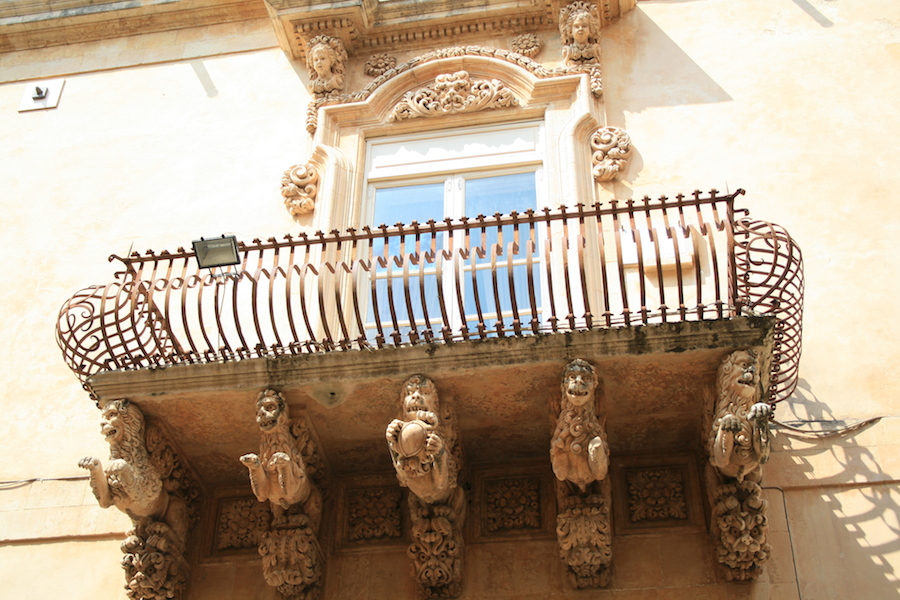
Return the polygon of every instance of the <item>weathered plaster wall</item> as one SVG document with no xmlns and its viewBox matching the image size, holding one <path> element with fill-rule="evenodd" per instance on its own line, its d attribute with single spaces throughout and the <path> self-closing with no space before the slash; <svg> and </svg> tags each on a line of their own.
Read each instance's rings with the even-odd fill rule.
<svg viewBox="0 0 900 600">
<path fill-rule="evenodd" d="M 234 232 L 243 240 L 298 231 L 282 205 L 278 187 L 282 170 L 307 158 L 305 67 L 284 57 L 267 22 L 258 21 L 0 55 L 0 241 L 7 257 L 0 295 L 0 357 L 2 481 L 79 476 L 76 461 L 84 455 L 107 456 L 94 407 L 62 361 L 51 334 L 60 304 L 79 288 L 111 279 L 108 254 L 178 247 L 198 237 Z M 784 225 L 803 247 L 807 282 L 802 381 L 795 398 L 778 408 L 778 419 L 848 419 L 897 415 L 900 384 L 893 375 L 900 321 L 893 317 L 893 302 L 900 294 L 900 267 L 893 259 L 900 215 L 892 194 L 900 185 L 896 100 L 900 89 L 900 6 L 892 0 L 706 0 L 675 2 L 649 1 L 603 32 L 607 122 L 630 131 L 636 154 L 622 181 L 600 191 L 620 198 L 743 187 L 752 216 Z M 615 591 L 589 597 L 646 598 L 796 597 L 795 568 L 803 598 L 897 598 L 898 593 L 898 424 L 890 418 L 847 439 L 807 443 L 781 437 L 766 476 L 771 500 L 774 555 L 767 581 L 757 586 L 718 586 L 696 562 L 667 566 L 667 547 L 686 548 L 683 556 L 706 557 L 700 540 L 686 543 L 682 536 L 634 536 L 616 539 Z M 124 598 L 117 537 L 127 521 L 118 512 L 98 509 L 84 481 L 0 486 L 0 578 L 9 597 Z M 517 546 L 474 546 L 468 560 L 469 597 L 526 598 L 540 585 L 566 598 L 559 562 L 549 541 L 522 553 Z M 383 598 L 394 585 L 409 591 L 407 558 L 400 551 L 379 556 L 343 555 L 335 559 L 326 584 L 341 598 L 337 581 L 371 584 L 370 598 Z M 254 566 L 205 565 L 195 571 L 194 598 L 272 598 Z M 59 109 L 17 114 L 27 81 L 52 76 L 67 77 Z M 520 579 L 507 567 L 514 560 L 541 567 Z M 652 585 L 694 587 L 682 592 L 648 590 Z M 551 43 L 539 59 L 553 62 Z M 787 511 L 784 523 L 775 522 L 779 507 Z"/>
</svg>

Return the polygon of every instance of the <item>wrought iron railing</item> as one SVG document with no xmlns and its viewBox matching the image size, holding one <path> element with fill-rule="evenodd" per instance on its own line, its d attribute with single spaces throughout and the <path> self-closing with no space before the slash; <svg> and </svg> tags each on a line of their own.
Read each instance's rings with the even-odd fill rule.
<svg viewBox="0 0 900 600">
<path fill-rule="evenodd" d="M 184 250 L 109 258 L 125 266 L 112 283 L 83 289 L 62 306 L 57 327 L 57 339 L 67 363 L 90 391 L 89 377 L 104 371 L 238 360 L 258 357 L 461 341 L 694 320 L 725 319 L 747 312 L 779 317 L 770 400 L 779 401 L 792 393 L 799 359 L 802 306 L 802 263 L 799 250 L 782 228 L 736 216 L 733 199 L 744 191 L 720 197 L 714 189 L 709 195 L 627 201 L 452 220 L 293 236 L 239 245 L 242 263 L 229 273 L 215 273 L 195 267 L 194 253 Z"/>
</svg>

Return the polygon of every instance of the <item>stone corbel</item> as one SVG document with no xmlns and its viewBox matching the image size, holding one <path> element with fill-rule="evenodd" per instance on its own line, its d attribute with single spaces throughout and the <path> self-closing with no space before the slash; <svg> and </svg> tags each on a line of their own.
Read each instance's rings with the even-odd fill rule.
<svg viewBox="0 0 900 600">
<path fill-rule="evenodd" d="M 570 579 L 576 588 L 603 587 L 610 581 L 611 549 L 610 494 L 608 479 L 609 453 L 606 434 L 595 393 L 598 381 L 594 368 L 585 361 L 577 359 L 567 364 L 562 381 L 562 396 L 555 428 L 551 440 L 550 454 L 553 471 L 557 479 L 558 512 L 557 521 L 557 533 L 561 557 L 568 567 Z"/>
<path fill-rule="evenodd" d="M 273 390 L 266 390 L 258 394 L 256 420 L 261 436 L 260 453 L 243 455 L 240 460 L 249 470 L 252 491 L 259 502 L 268 502 L 272 515 L 269 527 L 260 534 L 259 552 L 262 557 L 263 574 L 268 584 L 277 588 L 284 600 L 311 600 L 319 596 L 321 578 L 324 568 L 324 557 L 317 537 L 322 513 L 322 495 L 314 480 L 316 473 L 320 473 L 317 449 L 308 429 L 299 422 L 290 419 L 287 404 L 281 394 Z"/>
<path fill-rule="evenodd" d="M 433 381 L 417 374 L 406 381 L 401 392 L 399 416 L 387 426 L 386 436 L 391 456 L 400 484 L 410 489 L 409 500 L 412 542 L 407 553 L 413 561 L 413 570 L 419 599 L 457 597 L 461 590 L 463 562 L 463 527 L 466 504 L 464 490 L 456 484 L 461 462 L 461 450 L 458 439 L 458 427 L 452 406 L 445 400 L 440 402 Z"/>
<path fill-rule="evenodd" d="M 716 388 L 717 399 L 706 443 L 710 464 L 707 470 L 707 485 L 712 511 L 711 533 L 716 547 L 716 558 L 724 569 L 728 581 L 756 580 L 772 548 L 768 545 L 767 503 L 762 497 L 761 481 L 763 464 L 767 462 L 770 449 L 770 434 L 769 422 L 772 416 L 772 405 L 760 401 L 761 390 L 757 352 L 750 350 L 739 350 L 727 356 L 718 369 Z"/>
<path fill-rule="evenodd" d="M 110 458 L 105 470 L 99 458 L 85 457 L 78 464 L 89 471 L 91 488 L 101 507 L 115 506 L 131 518 L 133 525 L 121 547 L 123 554 L 122 565 L 125 571 L 127 595 L 134 600 L 181 599 L 183 595 L 189 571 L 184 555 L 189 530 L 195 521 L 200 488 L 161 429 L 147 425 L 139 408 L 127 399 L 109 400 L 102 408 L 101 431 L 110 445 Z"/>
<path fill-rule="evenodd" d="M 617 178 L 625 169 L 631 153 L 631 138 L 625 130 L 617 127 L 603 127 L 596 130 L 590 138 L 592 171 L 595 182 L 607 182 Z"/>
<path fill-rule="evenodd" d="M 281 193 L 283 197 L 285 206 L 295 220 L 312 212 L 315 208 L 319 187 L 321 168 L 316 162 L 311 161 L 304 164 L 295 165 L 286 170 L 281 179 Z"/>
</svg>

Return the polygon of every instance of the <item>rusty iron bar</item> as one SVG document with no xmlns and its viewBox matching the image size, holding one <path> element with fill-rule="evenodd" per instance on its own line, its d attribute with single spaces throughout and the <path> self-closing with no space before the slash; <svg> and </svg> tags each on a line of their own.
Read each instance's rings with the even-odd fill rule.
<svg viewBox="0 0 900 600">
<path fill-rule="evenodd" d="M 80 291 L 61 308 L 56 337 L 66 362 L 86 386 L 90 376 L 104 371 L 238 360 L 260 357 L 515 336 L 734 316 L 744 310 L 779 316 L 777 355 L 773 369 L 773 401 L 780 400 L 796 381 L 802 301 L 802 266 L 797 248 L 781 228 L 744 219 L 735 222 L 734 198 L 742 192 L 721 196 L 714 190 L 705 196 L 633 200 L 537 211 L 362 228 L 239 243 L 241 262 L 226 278 L 193 267 L 194 253 L 183 249 L 110 258 L 124 264 L 113 283 Z M 677 308 L 666 303 L 677 297 Z"/>
</svg>

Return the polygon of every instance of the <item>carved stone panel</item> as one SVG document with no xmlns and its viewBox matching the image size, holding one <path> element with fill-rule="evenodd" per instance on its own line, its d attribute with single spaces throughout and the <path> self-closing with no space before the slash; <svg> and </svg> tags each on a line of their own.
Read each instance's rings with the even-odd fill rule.
<svg viewBox="0 0 900 600">
<path fill-rule="evenodd" d="M 684 479 L 682 469 L 672 468 L 638 469 L 626 471 L 626 479 L 628 486 L 630 522 L 649 521 L 658 522 L 672 519 L 677 520 L 687 520 L 687 508 L 684 491 Z"/>
<path fill-rule="evenodd" d="M 611 466 L 614 503 L 615 529 L 617 535 L 623 535 L 676 528 L 701 529 L 705 527 L 696 457 L 686 454 L 674 454 L 661 456 L 637 456 L 617 458 Z"/>
<path fill-rule="evenodd" d="M 489 480 L 485 482 L 485 504 L 483 508 L 485 515 L 485 529 L 487 534 L 511 531 L 538 530 L 542 527 L 541 502 L 541 480 L 537 477 L 521 477 L 515 478 Z"/>
<path fill-rule="evenodd" d="M 271 514 L 267 506 L 258 502 L 255 498 L 227 498 L 220 500 L 219 507 L 216 520 L 214 550 L 219 551 L 252 549 L 256 550 L 260 542 L 262 533 L 268 528 L 271 518 Z"/>
<path fill-rule="evenodd" d="M 402 491 L 395 486 L 361 489 L 352 489 L 347 491 L 348 498 L 347 531 L 347 539 L 351 542 L 392 539 L 400 538 L 402 534 Z"/>
</svg>

